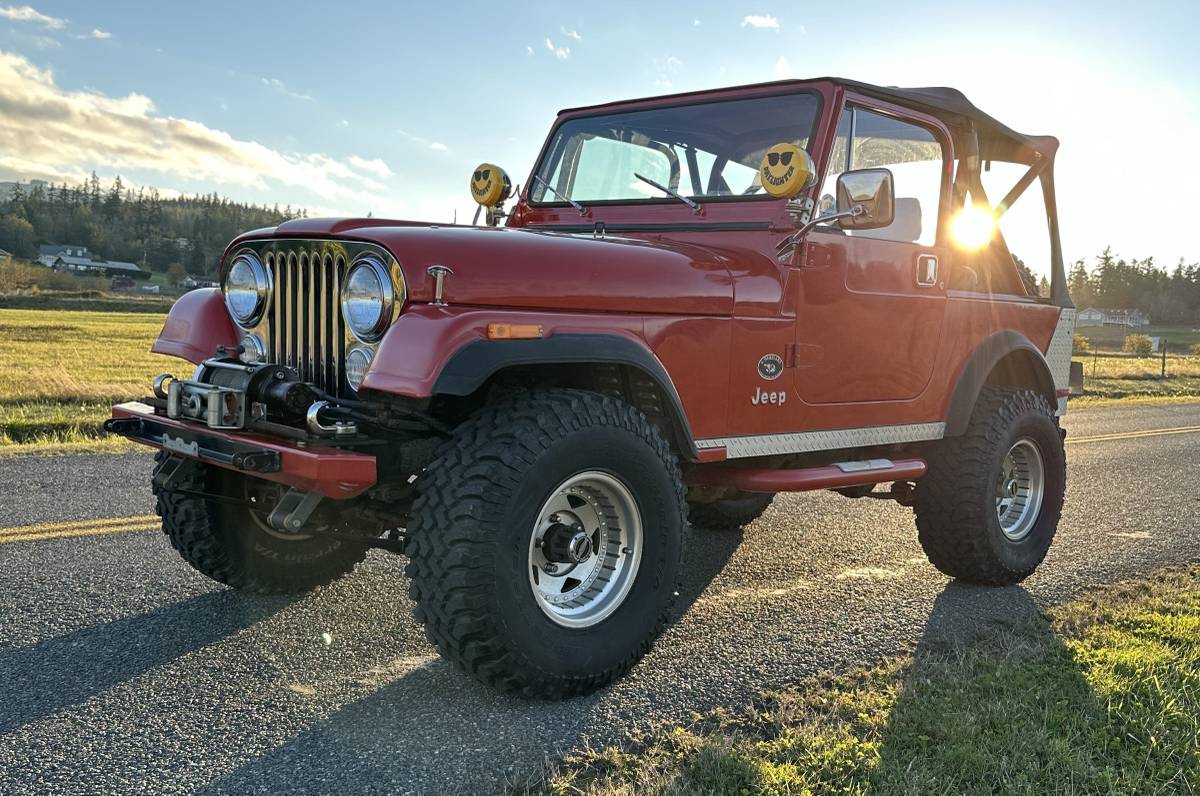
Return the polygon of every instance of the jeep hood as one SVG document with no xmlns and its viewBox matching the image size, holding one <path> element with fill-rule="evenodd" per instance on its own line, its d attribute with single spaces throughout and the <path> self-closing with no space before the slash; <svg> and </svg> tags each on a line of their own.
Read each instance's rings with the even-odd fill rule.
<svg viewBox="0 0 1200 796">
<path fill-rule="evenodd" d="M 390 251 L 403 268 L 410 302 L 433 302 L 434 279 L 426 273 L 431 265 L 445 265 L 453 273 L 444 279 L 443 299 L 447 304 L 517 308 L 663 314 L 730 315 L 734 307 L 730 252 L 677 241 L 654 242 L 610 236 L 606 238 L 523 229 L 464 226 L 438 226 L 372 219 L 337 220 L 303 219 L 245 235 L 232 245 L 254 238 L 336 238 L 376 243 Z"/>
</svg>

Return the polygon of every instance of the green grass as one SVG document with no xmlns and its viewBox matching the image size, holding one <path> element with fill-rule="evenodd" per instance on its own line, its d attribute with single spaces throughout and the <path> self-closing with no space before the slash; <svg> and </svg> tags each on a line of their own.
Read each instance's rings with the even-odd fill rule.
<svg viewBox="0 0 1200 796">
<path fill-rule="evenodd" d="M 751 709 L 739 713 L 717 712 L 634 739 L 629 746 L 577 751 L 536 782 L 513 788 L 518 792 L 611 796 L 640 794 L 1093 793 L 1143 794 L 1200 792 L 1200 567 L 1196 566 L 1106 590 L 1053 611 L 1051 616 L 991 629 L 969 647 L 923 645 L 910 657 L 843 675 L 817 677 L 788 691 L 764 695 Z"/>
<path fill-rule="evenodd" d="M 1103 354 L 1081 354 L 1073 357 L 1084 364 L 1084 396 L 1089 398 L 1114 399 L 1163 397 L 1176 399 L 1200 397 L 1200 356 L 1168 355 L 1166 365 L 1167 378 L 1161 378 L 1162 362 L 1160 357 L 1136 357 L 1131 355 Z"/>
<path fill-rule="evenodd" d="M 165 319 L 165 314 L 0 309 L 0 452 L 19 445 L 37 447 L 93 444 L 101 436 L 100 423 L 109 416 L 111 402 L 146 396 L 153 375 L 187 365 L 178 360 L 148 352 Z"/>
</svg>

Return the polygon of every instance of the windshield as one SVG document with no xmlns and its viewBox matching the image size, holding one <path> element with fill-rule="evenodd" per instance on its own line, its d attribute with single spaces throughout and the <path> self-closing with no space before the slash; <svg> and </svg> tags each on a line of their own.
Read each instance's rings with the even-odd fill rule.
<svg viewBox="0 0 1200 796">
<path fill-rule="evenodd" d="M 534 204 L 561 202 L 554 192 L 577 202 L 674 202 L 637 175 L 649 178 L 684 196 L 705 201 L 722 198 L 767 197 L 761 191 L 758 166 L 765 151 L 779 142 L 790 142 L 804 149 L 809 145 L 818 112 L 819 98 L 811 92 L 712 102 L 610 114 L 568 120 L 558 127 L 529 191 Z M 555 190 L 548 191 L 542 180 Z"/>
</svg>

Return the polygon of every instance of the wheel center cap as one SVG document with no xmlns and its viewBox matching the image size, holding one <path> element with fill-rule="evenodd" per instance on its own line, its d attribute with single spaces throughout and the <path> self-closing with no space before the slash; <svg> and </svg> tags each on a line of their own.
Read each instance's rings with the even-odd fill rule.
<svg viewBox="0 0 1200 796">
<path fill-rule="evenodd" d="M 574 563 L 581 563 L 591 556 L 592 550 L 592 544 L 591 537 L 580 530 L 572 536 L 568 546 L 568 555 Z"/>
<path fill-rule="evenodd" d="M 584 562 L 592 556 L 593 548 L 591 536 L 578 525 L 568 525 L 556 522 L 549 527 L 541 541 L 541 550 L 547 561 L 568 564 L 576 564 Z"/>
</svg>

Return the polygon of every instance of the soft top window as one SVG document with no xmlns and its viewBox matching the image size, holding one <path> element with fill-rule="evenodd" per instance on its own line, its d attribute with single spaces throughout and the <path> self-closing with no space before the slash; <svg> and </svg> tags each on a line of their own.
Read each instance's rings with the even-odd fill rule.
<svg viewBox="0 0 1200 796">
<path fill-rule="evenodd" d="M 818 114 L 819 100 L 815 93 L 799 93 L 674 106 L 570 119 L 558 127 L 536 174 L 561 195 L 579 202 L 646 202 L 673 201 L 635 175 L 642 175 L 684 195 L 706 201 L 722 198 L 764 197 L 758 179 L 758 167 L 764 152 L 777 143 L 790 142 L 804 149 L 809 145 Z M 529 187 L 533 203 L 554 203 L 560 200 L 538 180 Z"/>
</svg>

